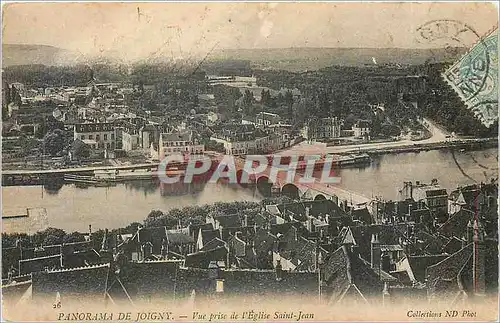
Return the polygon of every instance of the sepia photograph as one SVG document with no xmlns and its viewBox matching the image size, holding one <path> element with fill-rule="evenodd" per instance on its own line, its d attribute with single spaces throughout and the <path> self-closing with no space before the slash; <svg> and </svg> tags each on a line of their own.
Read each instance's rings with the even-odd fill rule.
<svg viewBox="0 0 500 323">
<path fill-rule="evenodd" d="M 126 322 L 214 322 L 461 321 L 490 322 L 499 320 L 498 155 L 498 2 L 334 2 L 132 2 L 44 2 L 2 1 L 1 269 L 1 322 L 107 321 Z"/>
</svg>

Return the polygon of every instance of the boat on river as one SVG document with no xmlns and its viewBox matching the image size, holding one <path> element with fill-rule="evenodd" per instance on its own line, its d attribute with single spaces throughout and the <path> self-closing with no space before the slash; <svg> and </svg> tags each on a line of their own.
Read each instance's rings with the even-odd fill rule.
<svg viewBox="0 0 500 323">
<path fill-rule="evenodd" d="M 138 180 L 150 180 L 158 178 L 158 173 L 155 169 L 137 170 L 95 170 L 93 175 L 64 174 L 64 182 L 90 184 L 96 186 L 109 186 L 119 182 L 124 182 Z M 184 175 L 185 171 L 173 168 L 166 170 L 166 176 L 173 176 Z"/>
</svg>

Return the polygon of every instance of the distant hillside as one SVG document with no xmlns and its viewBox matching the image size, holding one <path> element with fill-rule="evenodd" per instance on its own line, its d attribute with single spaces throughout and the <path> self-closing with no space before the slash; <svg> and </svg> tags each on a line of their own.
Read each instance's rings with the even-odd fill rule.
<svg viewBox="0 0 500 323">
<path fill-rule="evenodd" d="M 83 61 L 83 57 L 82 56 L 70 51 L 56 47 L 44 45 L 7 44 L 2 44 L 2 66 L 7 67 L 7 66 L 35 64 L 50 65 L 71 65 Z"/>
<path fill-rule="evenodd" d="M 379 65 L 390 64 L 415 65 L 431 62 L 447 62 L 456 60 L 465 52 L 466 48 L 455 48 L 451 50 L 439 49 L 408 49 L 388 48 L 384 49 L 362 48 L 283 48 L 281 49 L 227 49 L 216 51 L 210 55 L 204 65 L 217 65 L 221 60 L 232 61 L 232 65 L 240 65 L 238 61 L 249 68 L 264 69 L 277 69 L 295 71 L 315 70 L 334 65 L 354 66 L 373 65 L 373 57 Z M 110 63 L 115 61 L 115 57 L 84 57 L 78 53 L 52 46 L 38 45 L 2 44 L 3 66 L 26 65 L 31 64 L 54 65 L 70 65 L 88 62 Z"/>
<path fill-rule="evenodd" d="M 429 62 L 443 62 L 454 61 L 467 51 L 465 48 L 442 49 L 411 49 L 389 48 L 376 49 L 374 48 L 285 48 L 281 49 L 227 49 L 218 51 L 211 55 L 210 59 L 215 60 L 236 59 L 240 60 L 251 61 L 252 67 L 262 69 L 279 69 L 293 71 L 314 70 L 334 65 L 354 66 L 373 65 L 373 57 L 379 65 L 390 64 L 415 65 L 422 64 Z"/>
</svg>

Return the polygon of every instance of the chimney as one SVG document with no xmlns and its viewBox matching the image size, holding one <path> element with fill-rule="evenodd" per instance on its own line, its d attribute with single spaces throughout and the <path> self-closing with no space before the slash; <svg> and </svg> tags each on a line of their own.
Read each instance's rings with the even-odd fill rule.
<svg viewBox="0 0 500 323">
<path fill-rule="evenodd" d="M 472 219 L 468 222 L 467 229 L 467 242 L 469 243 L 473 242 L 474 230 L 473 226 Z"/>
<path fill-rule="evenodd" d="M 106 227 L 103 237 L 101 247 L 101 252 L 107 252 L 109 248 L 108 235 L 108 230 Z"/>
<path fill-rule="evenodd" d="M 245 213 L 244 218 L 243 227 L 247 227 L 248 225 L 248 215 L 246 214 Z"/>
<path fill-rule="evenodd" d="M 89 241 L 92 240 L 92 226 L 93 225 L 89 224 Z"/>
<path fill-rule="evenodd" d="M 474 290 L 474 294 L 478 296 L 485 294 L 485 250 L 483 229 L 479 221 L 476 219 L 474 222 L 474 227 L 473 250 L 473 274 Z"/>
<path fill-rule="evenodd" d="M 283 271 L 281 263 L 281 259 L 277 259 L 275 270 L 276 276 L 276 281 L 281 281 L 283 278 Z"/>
<path fill-rule="evenodd" d="M 380 243 L 378 239 L 378 234 L 374 233 L 373 235 L 372 233 L 371 248 L 371 267 L 375 269 L 379 269 L 380 268 L 381 256 Z"/>
</svg>

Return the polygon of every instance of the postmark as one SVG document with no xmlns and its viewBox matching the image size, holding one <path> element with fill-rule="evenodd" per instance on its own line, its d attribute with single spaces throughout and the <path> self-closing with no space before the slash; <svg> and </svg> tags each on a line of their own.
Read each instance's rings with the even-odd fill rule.
<svg viewBox="0 0 500 323">
<path fill-rule="evenodd" d="M 457 49 L 472 41 L 476 42 L 473 47 L 442 74 L 445 80 L 459 96 L 466 105 L 485 126 L 489 127 L 498 119 L 497 112 L 498 69 L 497 38 L 497 28 L 482 37 L 470 26 L 455 20 L 436 20 L 426 23 L 417 29 L 417 40 L 421 43 L 426 43 L 443 46 L 448 54 L 452 56 L 457 54 Z"/>
<path fill-rule="evenodd" d="M 429 47 L 432 55 L 427 61 L 427 63 L 431 63 L 434 59 L 437 62 L 453 62 L 464 53 L 463 48 L 467 48 L 469 44 L 478 42 L 480 39 L 480 35 L 470 26 L 458 20 L 444 19 L 440 20 L 432 20 L 420 26 L 416 29 L 415 36 L 417 42 L 426 46 Z M 444 48 L 444 54 L 442 51 Z"/>
<path fill-rule="evenodd" d="M 498 118 L 498 43 L 497 28 L 484 37 L 465 55 L 441 75 L 446 81 L 460 97 L 466 105 L 486 127 L 490 127 Z"/>
<path fill-rule="evenodd" d="M 498 100 L 497 96 L 498 88 L 498 78 L 497 29 L 493 29 L 483 37 L 470 26 L 457 20 L 431 20 L 415 30 L 418 43 L 440 46 L 445 49 L 445 57 L 441 58 L 446 61 L 453 57 L 454 63 L 441 74 L 444 79 L 459 96 L 466 106 L 486 127 L 490 127 L 498 118 Z M 456 59 L 460 52 L 460 48 L 468 47 L 469 43 L 476 43 L 460 59 Z"/>
</svg>

